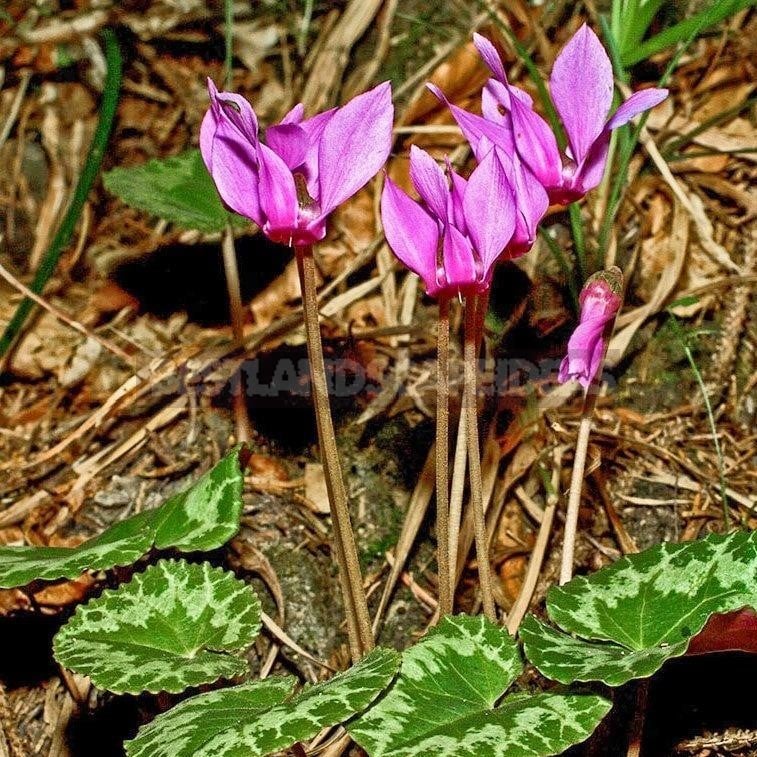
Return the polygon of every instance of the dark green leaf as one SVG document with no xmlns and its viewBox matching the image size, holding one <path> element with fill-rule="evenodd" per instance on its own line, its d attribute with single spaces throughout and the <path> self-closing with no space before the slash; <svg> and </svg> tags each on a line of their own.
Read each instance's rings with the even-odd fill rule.
<svg viewBox="0 0 757 757">
<path fill-rule="evenodd" d="M 199 150 L 194 149 L 173 157 L 151 160 L 142 165 L 126 168 L 115 168 L 104 175 L 104 184 L 107 190 L 116 195 L 127 204 L 174 223 L 183 228 L 209 232 L 219 232 L 225 228 L 230 216 L 222 204 L 212 180 L 202 160 Z M 234 223 L 247 223 L 237 215 Z"/>
<path fill-rule="evenodd" d="M 51 580 L 76 577 L 86 570 L 103 570 L 134 563 L 154 546 L 160 549 L 174 548 L 184 551 L 208 551 L 220 547 L 237 532 L 241 515 L 243 475 L 239 462 L 240 447 L 236 447 L 213 468 L 185 491 L 170 498 L 159 508 L 133 516 L 112 526 L 101 534 L 75 548 L 29 547 L 0 547 L 0 588 L 23 586 L 34 580 Z"/>
</svg>

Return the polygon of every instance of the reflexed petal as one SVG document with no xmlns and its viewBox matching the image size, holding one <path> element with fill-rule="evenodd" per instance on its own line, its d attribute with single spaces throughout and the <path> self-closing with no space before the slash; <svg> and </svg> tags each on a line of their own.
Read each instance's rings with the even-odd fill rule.
<svg viewBox="0 0 757 757">
<path fill-rule="evenodd" d="M 304 106 L 302 103 L 298 103 L 284 116 L 280 122 L 280 124 L 300 124 L 304 116 Z"/>
<path fill-rule="evenodd" d="M 600 184 L 604 172 L 608 154 L 610 141 L 610 130 L 604 130 L 593 144 L 582 163 L 575 167 L 573 174 L 566 177 L 565 186 L 566 196 L 565 201 L 567 202 L 578 199 Z"/>
<path fill-rule="evenodd" d="M 442 289 L 446 290 L 446 294 L 450 295 L 473 288 L 477 288 L 480 281 L 472 248 L 470 243 L 462 233 L 452 225 L 447 225 L 444 230 L 442 249 L 442 253 L 444 276 L 444 281 L 440 283 Z"/>
<path fill-rule="evenodd" d="M 499 54 L 491 41 L 476 32 L 473 36 L 473 42 L 481 57 L 494 76 L 494 78 L 504 84 L 507 84 L 507 78 L 503 64 Z"/>
<path fill-rule="evenodd" d="M 290 170 L 294 170 L 304 163 L 309 144 L 305 131 L 299 125 L 283 123 L 266 128 L 266 143 L 284 162 Z"/>
<path fill-rule="evenodd" d="M 511 116 L 514 140 L 520 157 L 546 189 L 559 185 L 561 178 L 561 171 L 562 161 L 556 139 L 551 129 L 544 119 L 532 109 L 524 104 L 517 98 L 512 97 L 511 102 Z"/>
<path fill-rule="evenodd" d="M 511 185 L 497 156 L 496 151 L 492 149 L 474 170 L 468 181 L 463 202 L 467 228 L 467 232 L 482 263 L 484 279 L 488 276 L 489 271 L 512 237 L 515 226 L 515 200 Z"/>
<path fill-rule="evenodd" d="M 422 279 L 430 295 L 437 291 L 436 271 L 437 267 L 437 251 L 439 240 L 439 228 L 437 223 L 425 209 L 406 194 L 387 176 L 381 199 L 381 217 L 386 239 L 391 249 L 401 262 Z"/>
<path fill-rule="evenodd" d="M 448 217 L 451 221 L 462 233 L 467 234 L 467 229 L 464 214 L 463 202 L 467 181 L 452 168 L 449 158 L 447 158 L 447 172 L 450 178 L 451 184 L 451 189 L 448 196 L 449 205 L 448 208 Z"/>
<path fill-rule="evenodd" d="M 225 118 L 243 136 L 253 144 L 258 144 L 258 123 L 256 115 L 248 101 L 242 96 L 232 92 L 218 91 L 212 80 L 208 78 L 207 82 L 212 109 L 219 119 Z"/>
<path fill-rule="evenodd" d="M 651 88 L 635 92 L 625 101 L 621 104 L 606 125 L 606 129 L 614 129 L 625 124 L 637 115 L 657 105 L 667 98 L 669 90 L 660 88 Z"/>
<path fill-rule="evenodd" d="M 235 212 L 252 220 L 261 227 L 264 219 L 259 203 L 258 192 L 259 175 L 256 149 L 243 135 L 222 116 L 219 118 L 212 107 L 204 115 L 200 131 L 200 147 L 203 160 L 224 203 Z"/>
<path fill-rule="evenodd" d="M 446 104 L 466 139 L 470 144 L 477 161 L 482 159 L 493 143 L 507 150 L 511 142 L 501 124 L 494 123 L 483 117 L 469 112 L 451 103 L 439 88 L 432 84 L 427 84 L 428 89 L 442 102 Z M 482 149 L 481 141 L 485 136 L 489 141 L 489 146 L 487 150 Z"/>
<path fill-rule="evenodd" d="M 288 243 L 297 225 L 298 205 L 295 183 L 291 172 L 280 157 L 264 144 L 259 147 L 260 170 L 259 195 L 261 208 L 266 218 L 263 230 L 274 241 Z"/>
<path fill-rule="evenodd" d="M 594 32 L 585 23 L 569 41 L 555 60 L 550 80 L 550 89 L 553 101 L 565 127 L 573 157 L 578 164 L 582 161 L 603 129 L 612 103 L 613 91 L 613 76 L 611 63 L 601 43 Z"/>
<path fill-rule="evenodd" d="M 447 202 L 450 191 L 447 180 L 442 169 L 428 153 L 412 144 L 410 151 L 410 177 L 415 188 L 423 201 L 440 221 L 444 222 L 447 216 Z"/>
<path fill-rule="evenodd" d="M 537 233 L 537 227 L 549 207 L 549 201 L 547 193 L 541 184 L 530 170 L 525 166 L 516 154 L 511 158 L 498 149 L 497 154 L 512 185 L 516 202 L 516 211 L 515 228 L 512 239 L 507 246 L 507 255 L 508 259 L 516 258 L 526 253 L 534 243 Z"/>
<path fill-rule="evenodd" d="M 334 115 L 337 109 L 333 108 L 316 115 L 299 123 L 300 128 L 304 130 L 308 139 L 308 149 L 302 170 L 306 180 L 309 193 L 311 197 L 317 197 L 320 191 L 318 181 L 318 159 L 320 139 L 326 126 Z"/>
<path fill-rule="evenodd" d="M 336 111 L 325 126 L 320 141 L 318 157 L 318 172 L 319 196 L 315 198 L 319 201 L 323 213 L 327 214 L 363 187 L 381 168 L 387 160 L 392 144 L 393 111 L 390 82 L 386 82 L 363 94 L 358 96 Z"/>
</svg>

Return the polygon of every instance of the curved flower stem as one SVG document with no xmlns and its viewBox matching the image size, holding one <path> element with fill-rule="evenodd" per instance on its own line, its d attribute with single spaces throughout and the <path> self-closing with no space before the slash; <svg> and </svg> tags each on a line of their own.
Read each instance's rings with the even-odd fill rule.
<svg viewBox="0 0 757 757">
<path fill-rule="evenodd" d="M 314 257 L 312 246 L 297 246 L 295 251 L 302 294 L 308 355 L 310 364 L 312 393 L 320 446 L 335 533 L 334 544 L 347 616 L 352 658 L 357 660 L 373 648 L 374 644 L 367 604 L 354 536 L 349 513 L 346 490 L 343 478 L 331 413 L 320 332 Z"/>
<path fill-rule="evenodd" d="M 488 557 L 485 518 L 483 503 L 481 465 L 478 432 L 477 393 L 477 376 L 479 315 L 476 296 L 470 296 L 466 299 L 465 314 L 464 360 L 464 380 L 463 399 L 466 410 L 466 433 L 468 444 L 468 453 L 471 506 L 473 515 L 478 567 L 484 613 L 490 620 L 496 622 L 496 612 L 493 594 L 493 586 L 491 568 Z"/>
<path fill-rule="evenodd" d="M 560 576 L 560 586 L 571 580 L 572 575 L 579 508 L 594 407 L 597 393 L 592 391 L 593 383 L 585 394 L 576 444 L 566 516 Z"/>
<path fill-rule="evenodd" d="M 449 344 L 450 325 L 449 320 L 449 298 L 442 296 L 439 300 L 439 310 L 437 340 L 437 402 L 436 425 L 436 494 L 437 516 L 437 562 L 439 582 L 438 596 L 440 617 L 452 613 L 452 592 L 450 568 L 449 541 L 449 360 L 450 353 Z"/>
</svg>

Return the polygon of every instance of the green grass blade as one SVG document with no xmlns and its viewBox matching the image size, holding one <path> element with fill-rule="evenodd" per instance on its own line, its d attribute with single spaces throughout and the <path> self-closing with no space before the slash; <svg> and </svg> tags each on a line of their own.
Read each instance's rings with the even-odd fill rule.
<svg viewBox="0 0 757 757">
<path fill-rule="evenodd" d="M 99 118 L 89 151 L 70 204 L 54 237 L 36 272 L 30 288 L 36 294 L 41 294 L 46 284 L 55 272 L 60 256 L 71 240 L 81 213 L 90 191 L 99 173 L 105 150 L 111 131 L 119 97 L 122 71 L 121 53 L 115 33 L 106 28 L 103 33 L 107 71 Z M 0 358 L 10 350 L 34 307 L 34 303 L 26 297 L 19 305 L 0 338 Z"/>
<path fill-rule="evenodd" d="M 755 5 L 755 0 L 716 0 L 708 8 L 666 29 L 647 40 L 624 51 L 623 62 L 626 67 L 644 60 L 661 51 L 688 38 L 692 33 L 696 36 L 704 29 L 714 25 L 728 18 L 741 10 Z"/>
</svg>

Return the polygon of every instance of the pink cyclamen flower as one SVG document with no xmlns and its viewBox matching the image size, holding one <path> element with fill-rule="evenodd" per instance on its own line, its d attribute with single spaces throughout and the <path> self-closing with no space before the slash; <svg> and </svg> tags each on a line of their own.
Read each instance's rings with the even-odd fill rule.
<svg viewBox="0 0 757 757">
<path fill-rule="evenodd" d="M 515 202 L 512 188 L 501 164 L 492 149 L 473 171 L 467 181 L 447 165 L 447 175 L 431 156 L 416 146 L 412 146 L 410 156 L 410 178 L 420 197 L 420 202 L 413 200 L 388 177 L 382 194 L 381 213 L 385 236 L 390 247 L 398 258 L 422 279 L 429 295 L 451 296 L 481 292 L 490 286 L 493 267 L 512 237 L 515 227 Z"/>
<path fill-rule="evenodd" d="M 586 389 L 592 383 L 601 367 L 605 352 L 605 330 L 609 323 L 613 322 L 621 305 L 622 274 L 619 268 L 614 267 L 606 271 L 600 271 L 589 278 L 579 297 L 580 309 L 579 324 L 569 339 L 566 357 L 562 360 L 559 370 L 558 379 L 561 384 L 575 379 Z"/>
<path fill-rule="evenodd" d="M 550 79 L 550 89 L 552 100 L 564 127 L 568 142 L 564 157 L 560 152 L 555 136 L 546 121 L 533 110 L 531 98 L 524 91 L 509 84 L 501 59 L 490 41 L 478 34 L 474 35 L 474 43 L 493 75 L 482 92 L 482 111 L 485 117 L 505 130 L 498 139 L 514 143 L 517 152 L 546 189 L 552 202 L 564 204 L 577 200 L 600 183 L 607 159 L 611 132 L 637 115 L 657 105 L 667 97 L 668 89 L 652 88 L 635 92 L 607 119 L 612 106 L 614 84 L 611 62 L 596 34 L 585 23 L 568 42 L 555 60 Z"/>
<path fill-rule="evenodd" d="M 231 209 L 255 222 L 271 240 L 292 245 L 309 245 L 324 238 L 328 214 L 362 188 L 383 166 L 391 150 L 393 114 L 390 84 L 386 82 L 341 106 L 303 120 L 304 107 L 298 103 L 279 124 L 267 127 L 264 141 L 259 138 L 257 117 L 249 103 L 236 93 L 219 92 L 209 79 L 210 107 L 203 120 L 200 133 L 200 147 L 203 159 L 223 200 Z"/>
<path fill-rule="evenodd" d="M 471 113 L 450 102 L 438 87 L 428 83 L 429 90 L 447 106 L 470 145 L 476 159 L 481 162 L 493 148 L 497 148 L 495 153 L 513 187 L 516 205 L 515 231 L 502 257 L 510 259 L 516 258 L 526 253 L 535 241 L 538 225 L 548 208 L 549 202 L 547 193 L 535 175 L 521 159 L 517 152 L 511 130 L 501 114 L 493 114 L 491 119 Z"/>
</svg>

